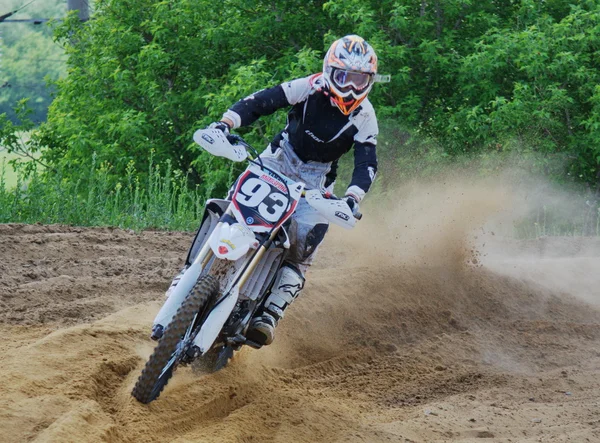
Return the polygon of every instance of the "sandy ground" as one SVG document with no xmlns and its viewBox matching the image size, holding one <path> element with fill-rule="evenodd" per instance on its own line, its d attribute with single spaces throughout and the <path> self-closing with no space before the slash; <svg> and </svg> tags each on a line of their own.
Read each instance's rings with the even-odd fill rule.
<svg viewBox="0 0 600 443">
<path fill-rule="evenodd" d="M 153 345 L 146 336 L 170 279 L 180 265 L 193 234 L 27 225 L 0 225 L 0 442 L 426 442 L 600 442 L 600 309 L 600 242 L 593 238 L 564 238 L 519 242 L 502 239 L 488 232 L 473 242 L 462 235 L 482 221 L 477 212 L 463 209 L 436 223 L 395 221 L 395 232 L 369 227 L 368 221 L 349 238 L 336 230 L 329 236 L 309 278 L 305 293 L 282 322 L 276 342 L 269 349 L 241 351 L 223 372 L 198 377 L 187 368 L 180 369 L 159 400 L 148 406 L 137 403 L 129 394 Z"/>
</svg>

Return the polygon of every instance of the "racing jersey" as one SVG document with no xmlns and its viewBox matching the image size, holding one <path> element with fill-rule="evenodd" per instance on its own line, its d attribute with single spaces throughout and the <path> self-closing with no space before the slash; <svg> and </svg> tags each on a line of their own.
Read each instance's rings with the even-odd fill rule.
<svg viewBox="0 0 600 443">
<path fill-rule="evenodd" d="M 331 169 L 327 177 L 326 187 L 335 181 L 338 159 L 354 147 L 354 170 L 351 182 L 346 194 L 353 196 L 358 202 L 362 199 L 374 180 L 377 169 L 376 149 L 378 129 L 374 108 L 366 98 L 357 109 L 347 116 L 340 112 L 336 106 L 331 104 L 330 99 L 323 87 L 323 80 L 320 73 L 311 76 L 290 81 L 277 86 L 259 91 L 235 103 L 223 116 L 233 122 L 235 128 L 251 124 L 261 116 L 269 115 L 282 108 L 289 108 L 286 127 L 274 137 L 271 143 L 271 149 L 275 150 L 286 141 L 292 146 L 297 156 L 305 163 L 312 162 L 331 163 Z"/>
</svg>

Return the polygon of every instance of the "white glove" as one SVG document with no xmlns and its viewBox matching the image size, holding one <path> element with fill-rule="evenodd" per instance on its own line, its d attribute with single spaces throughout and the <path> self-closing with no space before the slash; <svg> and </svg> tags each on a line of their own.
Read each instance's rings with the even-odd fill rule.
<svg viewBox="0 0 600 443">
<path fill-rule="evenodd" d="M 226 136 L 229 135 L 231 127 L 226 123 L 222 121 L 218 121 L 220 122 L 214 122 L 210 124 L 207 128 L 208 129 L 218 129 L 222 131 Z"/>
<path fill-rule="evenodd" d="M 359 213 L 359 204 L 355 199 L 353 196 L 347 195 L 341 199 L 347 203 L 354 216 L 355 215 Z"/>
</svg>

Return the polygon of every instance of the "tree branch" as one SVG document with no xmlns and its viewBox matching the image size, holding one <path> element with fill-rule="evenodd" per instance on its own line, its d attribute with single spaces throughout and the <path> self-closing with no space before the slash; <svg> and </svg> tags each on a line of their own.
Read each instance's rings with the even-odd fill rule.
<svg viewBox="0 0 600 443">
<path fill-rule="evenodd" d="M 468 11 L 469 5 L 467 4 L 463 4 L 461 10 L 461 11 L 453 27 L 453 30 L 458 30 L 460 26 L 464 20 L 466 16 L 466 12 Z"/>
<path fill-rule="evenodd" d="M 436 34 L 438 40 L 441 36 L 443 30 L 444 20 L 444 13 L 439 0 L 435 0 L 435 11 L 437 20 L 436 23 Z"/>
</svg>

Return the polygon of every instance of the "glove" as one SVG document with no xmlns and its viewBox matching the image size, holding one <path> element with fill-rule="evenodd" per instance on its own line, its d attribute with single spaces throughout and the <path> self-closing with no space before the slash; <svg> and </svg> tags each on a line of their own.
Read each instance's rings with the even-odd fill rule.
<svg viewBox="0 0 600 443">
<path fill-rule="evenodd" d="M 359 211 L 359 205 L 358 203 L 353 196 L 347 195 L 342 199 L 346 202 L 353 214 L 354 215 L 355 215 L 360 212 Z"/>
<path fill-rule="evenodd" d="M 220 122 L 215 122 L 211 123 L 208 127 L 208 129 L 217 129 L 221 130 L 227 137 L 229 135 L 230 127 L 228 124 L 222 121 L 218 121 Z"/>
</svg>

